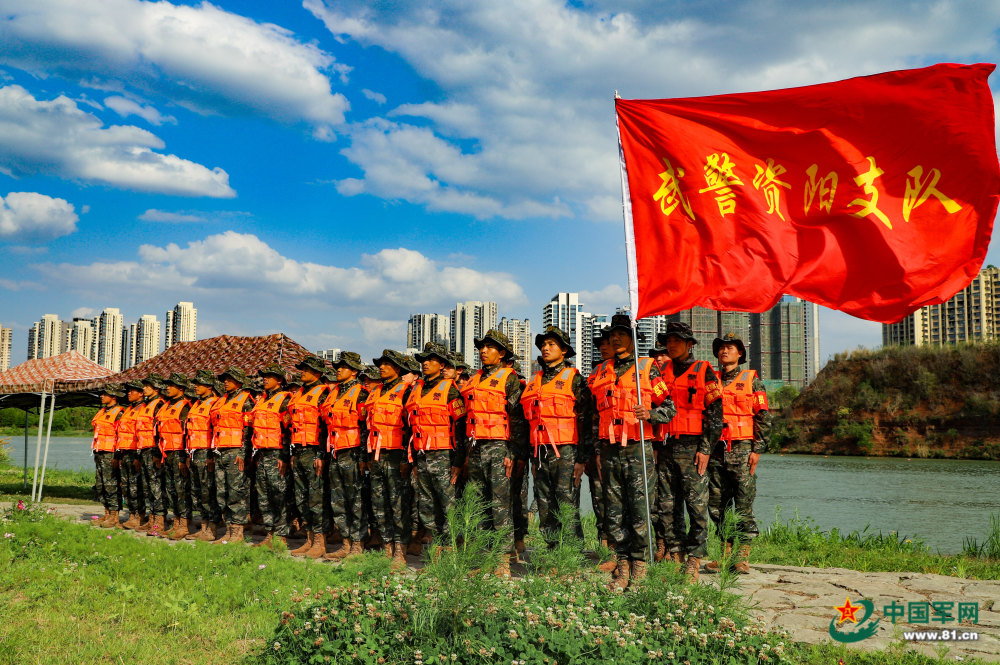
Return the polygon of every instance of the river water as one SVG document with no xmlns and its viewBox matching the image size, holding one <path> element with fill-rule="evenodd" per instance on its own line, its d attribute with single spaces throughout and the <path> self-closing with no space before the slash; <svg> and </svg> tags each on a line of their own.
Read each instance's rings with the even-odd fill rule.
<svg viewBox="0 0 1000 665">
<path fill-rule="evenodd" d="M 991 512 L 1000 512 L 1000 461 L 968 461 L 769 454 L 762 456 L 758 469 L 758 488 L 755 513 L 761 529 L 774 520 L 776 508 L 780 507 L 782 521 L 795 516 L 811 518 L 822 529 L 838 528 L 843 532 L 867 528 L 873 533 L 894 531 L 906 537 L 919 536 L 935 551 L 953 553 L 961 550 L 963 537 L 970 536 L 982 541 L 986 537 Z M 72 469 L 92 469 L 90 438 L 52 437 L 48 460 L 49 468 Z M 15 464 L 23 464 L 24 438 L 15 437 L 8 448 Z M 34 464 L 35 438 L 29 438 L 28 455 L 29 467 Z M 584 512 L 591 512 L 589 494 L 584 487 L 581 503 Z"/>
</svg>

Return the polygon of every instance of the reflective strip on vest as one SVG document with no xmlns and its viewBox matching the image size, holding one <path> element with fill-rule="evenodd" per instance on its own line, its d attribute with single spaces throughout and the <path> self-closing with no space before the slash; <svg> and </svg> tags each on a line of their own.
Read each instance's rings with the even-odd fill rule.
<svg viewBox="0 0 1000 665">
<path fill-rule="evenodd" d="M 706 405 L 707 388 L 705 379 L 709 366 L 708 361 L 696 361 L 682 374 L 674 379 L 670 387 L 671 397 L 677 410 L 676 414 L 667 426 L 668 432 L 671 436 L 689 435 L 701 435 L 703 431 L 703 411 Z"/>
<path fill-rule="evenodd" d="M 214 405 L 219 398 L 214 395 L 193 404 L 188 414 L 186 422 L 186 446 L 188 450 L 210 449 L 212 436 L 211 413 Z"/>
<path fill-rule="evenodd" d="M 161 451 L 175 451 L 184 449 L 184 425 L 180 419 L 180 414 L 184 406 L 188 405 L 187 400 L 182 399 L 176 402 L 168 404 L 161 408 L 156 417 Z"/>
<path fill-rule="evenodd" d="M 542 371 L 537 372 L 522 394 L 521 403 L 530 427 L 530 441 L 534 448 L 537 457 L 539 445 L 551 445 L 558 459 L 560 455 L 557 446 L 578 443 L 576 400 L 572 390 L 573 379 L 578 372 L 575 368 L 569 367 L 562 369 L 551 381 L 542 384 Z"/>
<path fill-rule="evenodd" d="M 615 373 L 614 360 L 608 360 L 601 364 L 596 372 L 597 376 L 591 386 L 596 401 L 599 414 L 599 438 L 606 440 L 613 444 L 627 445 L 629 441 L 637 441 L 640 437 L 640 429 L 639 422 L 634 413 L 634 408 L 638 404 L 636 374 L 636 366 L 639 374 L 638 386 L 642 389 L 642 404 L 651 406 L 653 393 L 650 376 L 653 364 L 650 358 L 641 358 L 620 377 Z"/>
<path fill-rule="evenodd" d="M 248 419 L 243 410 L 245 404 L 251 397 L 247 391 L 241 391 L 231 398 L 223 397 L 218 400 L 211 413 L 213 433 L 213 448 L 235 448 L 243 445 L 243 430 L 248 423 Z"/>
<path fill-rule="evenodd" d="M 506 409 L 507 405 L 506 384 L 508 376 L 514 371 L 509 368 L 501 368 L 491 377 L 483 378 L 483 370 L 479 370 L 466 384 L 461 391 L 466 407 L 466 430 L 469 437 L 479 440 L 510 440 L 509 418 Z"/>
<path fill-rule="evenodd" d="M 136 436 L 137 414 L 138 408 L 133 405 L 125 408 L 122 418 L 118 421 L 116 436 L 117 439 L 116 450 L 136 450 L 137 444 Z"/>
<path fill-rule="evenodd" d="M 727 385 L 722 386 L 722 399 L 724 420 L 728 430 L 728 436 L 732 441 L 753 440 L 753 418 L 755 411 L 753 383 L 757 373 L 753 370 L 742 370 L 732 382 Z"/>
<path fill-rule="evenodd" d="M 414 383 L 405 406 L 408 416 L 408 421 L 413 434 L 414 449 L 423 451 L 449 449 L 453 448 L 453 429 L 448 397 L 453 382 L 449 379 L 442 379 L 439 384 L 423 396 L 423 380 L 418 380 Z"/>
<path fill-rule="evenodd" d="M 369 452 L 374 453 L 375 461 L 379 460 L 381 450 L 395 450 L 404 448 L 403 436 L 404 432 L 403 423 L 404 405 L 402 401 L 407 385 L 401 381 L 384 395 L 381 386 L 369 394 L 365 404 L 367 413 L 368 435 L 367 447 Z"/>
<path fill-rule="evenodd" d="M 137 408 L 136 417 L 136 433 L 137 449 L 141 450 L 156 447 L 157 443 L 155 437 L 155 421 L 156 405 L 165 403 L 160 397 L 153 400 L 142 404 Z"/>
<path fill-rule="evenodd" d="M 123 407 L 116 405 L 109 408 L 104 407 L 93 417 L 92 422 L 94 433 L 92 449 L 99 452 L 112 452 L 116 450 L 117 442 L 117 415 L 122 412 Z"/>
<path fill-rule="evenodd" d="M 359 423 L 360 415 L 358 403 L 362 386 L 356 383 L 345 396 L 340 396 L 340 386 L 336 386 L 336 392 L 332 391 L 321 407 L 321 414 L 327 425 L 328 438 L 327 443 L 327 451 L 333 451 L 357 447 L 361 444 Z"/>
<path fill-rule="evenodd" d="M 289 394 L 285 391 L 279 391 L 268 399 L 257 403 L 250 413 L 250 418 L 253 428 L 252 440 L 254 449 L 280 449 L 282 445 L 282 417 L 281 406 L 284 400 Z"/>
<path fill-rule="evenodd" d="M 303 387 L 293 396 L 288 409 L 290 415 L 291 441 L 292 445 L 307 446 L 314 446 L 319 445 L 320 402 L 319 404 L 319 395 L 328 387 L 324 384 L 319 384 L 308 391 Z"/>
</svg>

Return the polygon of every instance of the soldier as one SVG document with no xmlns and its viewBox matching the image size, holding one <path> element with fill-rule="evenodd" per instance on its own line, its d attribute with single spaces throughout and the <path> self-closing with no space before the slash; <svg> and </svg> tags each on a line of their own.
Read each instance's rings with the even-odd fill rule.
<svg viewBox="0 0 1000 665">
<path fill-rule="evenodd" d="M 126 529 L 134 529 L 138 531 L 148 530 L 150 523 L 145 512 L 142 482 L 142 463 L 137 448 L 136 429 L 138 412 L 143 405 L 143 387 L 141 381 L 133 380 L 123 385 L 128 402 L 117 424 L 116 437 L 116 448 L 123 462 L 122 489 L 126 506 L 129 512 L 129 518 L 122 526 Z"/>
<path fill-rule="evenodd" d="M 603 482 L 601 476 L 600 452 L 595 442 L 595 450 L 585 470 L 588 480 L 592 509 L 594 513 L 598 539 L 604 547 L 608 547 L 607 526 L 605 516 Z M 613 358 L 614 353 L 608 338 L 609 327 L 605 326 L 598 335 L 592 338 L 593 346 L 598 349 L 601 356 L 600 361 L 594 361 L 592 370 L 587 380 L 588 389 L 596 374 L 596 369 L 603 362 Z M 597 567 L 604 572 L 610 572 L 616 569 L 618 560 L 613 556 L 610 560 Z M 597 431 L 598 418 L 593 418 L 594 442 L 598 441 L 600 437 Z"/>
<path fill-rule="evenodd" d="M 464 360 L 464 354 L 458 350 L 450 354 L 456 373 L 454 380 L 456 386 L 461 390 L 471 377 L 469 365 Z"/>
<path fill-rule="evenodd" d="M 713 352 L 720 364 L 724 423 L 723 440 L 716 443 L 708 465 L 709 485 L 709 513 L 720 535 L 725 537 L 725 555 L 730 556 L 735 542 L 740 544 L 734 569 L 740 574 L 748 574 L 750 570 L 748 561 L 751 540 L 759 534 L 753 513 L 753 503 L 756 492 L 755 472 L 761 451 L 765 450 L 770 436 L 771 419 L 768 408 L 766 389 L 754 370 L 740 370 L 738 366 L 746 361 L 745 345 L 737 334 L 731 332 L 713 341 Z M 723 515 L 730 504 L 734 505 L 738 519 L 734 534 L 723 534 Z M 718 572 L 721 563 L 716 561 L 706 564 L 706 572 Z"/>
<path fill-rule="evenodd" d="M 338 560 L 363 554 L 362 540 L 367 534 L 367 518 L 364 513 L 362 496 L 364 475 L 367 471 L 367 453 L 361 442 L 367 441 L 367 426 L 364 405 L 369 395 L 358 380 L 358 375 L 364 368 L 360 354 L 344 350 L 335 364 L 337 383 L 330 391 L 321 408 L 321 414 L 328 431 L 327 451 L 330 456 L 327 476 L 330 489 L 330 503 L 333 521 L 344 539 L 341 548 L 327 555 L 327 559 Z"/>
<path fill-rule="evenodd" d="M 378 367 L 372 366 L 366 366 L 364 371 L 359 375 L 359 379 L 366 390 L 370 393 L 381 386 L 382 382 Z"/>
<path fill-rule="evenodd" d="M 447 513 L 455 504 L 454 487 L 462 464 L 463 440 L 460 429 L 466 411 L 462 397 L 452 381 L 443 377 L 442 370 L 450 361 L 448 351 L 440 344 L 428 342 L 417 357 L 423 366 L 423 378 L 413 384 L 405 405 L 417 463 L 418 491 L 418 509 L 422 523 L 426 529 L 434 531 L 442 542 L 446 542 L 450 534 Z"/>
<path fill-rule="evenodd" d="M 166 506 L 164 499 L 164 475 L 162 457 L 156 432 L 156 415 L 166 402 L 159 395 L 162 378 L 155 374 L 150 374 L 142 383 L 143 396 L 141 405 L 136 412 L 136 439 L 139 456 L 145 505 L 150 514 L 150 522 L 147 528 L 137 527 L 135 531 L 142 531 L 151 536 L 158 536 L 165 531 Z"/>
<path fill-rule="evenodd" d="M 567 503 L 575 508 L 573 529 L 582 541 L 583 535 L 579 519 L 579 486 L 583 472 L 593 453 L 593 415 L 592 396 L 578 370 L 567 363 L 567 359 L 576 355 L 568 336 L 556 326 L 548 326 L 544 333 L 535 336 L 535 346 L 540 349 L 543 368 L 533 376 L 522 394 L 521 402 L 529 427 L 529 435 L 533 450 L 534 489 L 541 532 L 550 547 L 556 546 L 562 527 L 559 518 L 559 507 Z"/>
<path fill-rule="evenodd" d="M 374 522 L 384 542 L 386 556 L 392 557 L 394 568 L 400 570 L 406 567 L 405 553 L 411 539 L 411 528 L 403 510 L 403 497 L 410 482 L 412 452 L 409 448 L 411 433 L 406 422 L 404 409 L 409 393 L 409 386 L 401 381 L 400 375 L 404 370 L 404 355 L 386 348 L 380 357 L 372 360 L 378 368 L 382 380 L 380 385 L 371 391 L 365 404 L 368 430 L 367 447 L 369 463 Z"/>
<path fill-rule="evenodd" d="M 101 398 L 102 407 L 91 420 L 94 432 L 92 446 L 95 462 L 95 484 L 99 499 L 104 507 L 104 516 L 95 524 L 103 528 L 122 528 L 119 516 L 122 504 L 121 493 L 119 489 L 121 456 L 117 451 L 117 427 L 125 409 L 118 404 L 118 399 L 124 397 L 124 393 L 117 384 L 107 384 L 102 391 Z"/>
<path fill-rule="evenodd" d="M 668 323 L 667 331 L 658 335 L 657 341 L 666 348 L 671 361 L 672 376 L 666 377 L 677 414 L 667 427 L 668 435 L 660 456 L 665 456 L 671 496 L 686 505 L 689 525 L 685 533 L 683 520 L 674 522 L 673 531 L 674 537 L 683 541 L 682 551 L 674 555 L 677 562 L 684 562 L 685 577 L 691 582 L 698 581 L 701 559 L 707 552 L 708 514 L 708 478 L 706 472 L 712 448 L 719 439 L 723 424 L 721 396 L 717 376 L 708 362 L 695 360 L 690 351 L 697 342 L 688 324 L 673 321 Z"/>
<path fill-rule="evenodd" d="M 263 390 L 261 398 L 251 411 L 253 454 L 256 471 L 255 480 L 263 525 L 266 532 L 265 538 L 253 546 L 257 547 L 277 543 L 283 548 L 287 548 L 288 521 L 285 509 L 285 497 L 287 489 L 287 479 L 290 469 L 290 440 L 288 408 L 292 397 L 283 389 L 286 379 L 283 369 L 276 364 L 272 364 L 259 371 Z"/>
<path fill-rule="evenodd" d="M 251 459 L 252 430 L 249 426 L 247 414 L 254 408 L 254 402 L 249 392 L 242 387 L 248 382 L 246 372 L 236 367 L 230 367 L 216 377 L 223 382 L 225 392 L 215 403 L 211 412 L 215 461 L 215 472 L 216 488 L 219 511 L 226 528 L 224 533 L 213 542 L 217 544 L 228 542 L 242 543 L 244 539 L 244 528 L 248 521 L 249 479 L 246 472 Z"/>
<path fill-rule="evenodd" d="M 490 330 L 481 338 L 475 338 L 474 343 L 480 354 L 482 366 L 461 391 L 466 405 L 466 429 L 470 475 L 470 480 L 479 485 L 483 501 L 487 506 L 485 526 L 498 531 L 510 530 L 508 551 L 513 558 L 517 556 L 513 541 L 513 521 L 511 513 L 511 476 L 518 460 L 523 461 L 528 457 L 527 427 L 520 404 L 521 384 L 513 370 L 501 366 L 502 358 L 513 356 L 513 348 L 507 336 L 496 330 Z M 509 560 L 505 555 L 495 571 L 498 576 L 510 576 Z"/>
<path fill-rule="evenodd" d="M 528 449 L 524 448 L 525 459 L 516 459 L 510 476 L 511 514 L 514 527 L 514 534 L 515 550 L 518 555 L 526 550 L 524 540 L 527 535 L 529 522 L 528 513 L 528 503 L 526 475 L 528 458 Z M 514 356 L 503 358 L 501 366 L 513 370 L 519 381 L 523 393 L 526 383 L 525 377 L 519 361 Z"/>
<path fill-rule="evenodd" d="M 615 551 L 617 561 L 611 584 L 612 589 L 624 589 L 645 577 L 647 570 L 646 558 L 649 545 L 647 502 L 652 492 L 653 455 L 651 446 L 640 441 L 640 434 L 651 436 L 650 426 L 669 422 L 674 414 L 674 407 L 656 365 L 648 358 L 635 359 L 631 318 L 624 314 L 613 315 L 608 337 L 615 354 L 614 358 L 603 362 L 592 378 L 590 387 L 595 397 L 599 414 L 599 432 L 606 515 L 609 540 Z M 647 423 L 640 433 L 640 421 Z M 643 399 L 638 402 L 639 390 Z"/>
<path fill-rule="evenodd" d="M 327 457 L 324 444 L 327 440 L 326 425 L 320 416 L 319 408 L 329 395 L 329 387 L 321 381 L 327 368 L 322 358 L 310 354 L 295 367 L 301 372 L 302 387 L 293 395 L 289 406 L 291 437 L 292 469 L 296 502 L 301 526 L 306 530 L 306 542 L 301 546 L 290 552 L 294 555 L 319 554 L 313 558 L 321 557 L 326 551 L 326 516 L 324 512 L 325 486 L 325 465 Z"/>
<path fill-rule="evenodd" d="M 173 509 L 174 519 L 173 528 L 161 535 L 172 540 L 180 540 L 189 535 L 193 509 L 190 484 L 190 471 L 187 464 L 187 454 L 185 450 L 185 423 L 191 406 L 183 394 L 188 385 L 187 378 L 180 373 L 173 373 L 163 383 L 168 402 L 157 413 L 157 428 L 164 467 L 164 495 L 167 506 Z"/>
<path fill-rule="evenodd" d="M 212 448 L 213 435 L 212 424 L 212 411 L 219 398 L 215 390 L 215 376 L 207 370 L 199 370 L 191 382 L 196 397 L 187 414 L 185 426 L 185 441 L 188 458 L 187 465 L 190 483 L 193 508 L 197 508 L 201 521 L 200 530 L 196 533 L 189 533 L 185 538 L 199 540 L 207 542 L 216 539 L 216 529 L 222 530 L 223 526 L 216 493 L 214 452 Z"/>
<path fill-rule="evenodd" d="M 663 451 L 667 434 L 667 426 L 659 425 L 653 429 L 654 449 L 654 457 L 656 464 L 656 483 L 652 508 L 653 527 L 657 538 L 654 560 L 658 562 L 668 557 L 674 561 L 679 561 L 684 539 L 674 528 L 675 524 L 684 525 L 685 505 L 683 497 L 675 497 L 671 489 L 668 456 Z M 648 354 L 656 364 L 662 376 L 673 377 L 670 358 L 666 348 L 657 341 Z"/>
</svg>

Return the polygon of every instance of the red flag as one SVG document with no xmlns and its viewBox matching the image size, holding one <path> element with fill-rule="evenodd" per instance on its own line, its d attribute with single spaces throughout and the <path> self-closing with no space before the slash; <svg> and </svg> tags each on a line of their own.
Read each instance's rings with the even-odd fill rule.
<svg viewBox="0 0 1000 665">
<path fill-rule="evenodd" d="M 970 283 L 984 262 L 1000 191 L 1000 179 L 994 135 L 993 103 L 987 80 L 995 65 L 939 64 L 928 68 L 887 73 L 825 84 L 765 92 L 666 100 L 616 100 L 621 153 L 632 310 L 636 318 L 677 311 L 698 305 L 719 309 L 765 312 L 786 293 L 869 320 L 894 322 L 924 305 L 942 303 Z"/>
</svg>

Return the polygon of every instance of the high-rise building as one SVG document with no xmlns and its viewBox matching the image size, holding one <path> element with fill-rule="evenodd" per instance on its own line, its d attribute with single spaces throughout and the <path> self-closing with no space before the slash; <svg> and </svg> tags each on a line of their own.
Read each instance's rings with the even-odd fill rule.
<svg viewBox="0 0 1000 665">
<path fill-rule="evenodd" d="M 136 323 L 130 325 L 127 348 L 129 349 L 127 360 L 123 360 L 126 368 L 137 365 L 159 354 L 160 350 L 160 338 L 161 322 L 153 315 L 143 315 Z"/>
<path fill-rule="evenodd" d="M 602 360 L 599 350 L 593 343 L 593 339 L 600 335 L 602 328 L 610 324 L 611 316 L 606 314 L 592 314 L 584 312 L 582 316 L 582 325 L 581 344 L 579 348 L 573 347 L 577 354 L 576 365 L 584 376 L 589 376 L 596 361 Z"/>
<path fill-rule="evenodd" d="M 750 342 L 748 350 L 750 368 L 756 370 L 760 378 L 769 385 L 790 384 L 801 388 L 806 383 L 805 364 L 805 327 L 804 323 L 808 302 L 784 300 L 766 312 L 750 315 Z"/>
<path fill-rule="evenodd" d="M 76 351 L 86 357 L 90 360 L 96 362 L 96 326 L 93 320 L 78 317 L 73 319 L 69 327 L 70 331 L 68 349 Z"/>
<path fill-rule="evenodd" d="M 818 305 L 806 301 L 802 301 L 805 309 L 803 322 L 804 332 L 805 383 L 809 384 L 816 376 L 820 368 L 820 354 L 818 320 Z"/>
<path fill-rule="evenodd" d="M 28 349 L 27 360 L 52 357 L 58 355 L 66 350 L 66 336 L 65 329 L 68 325 L 61 321 L 56 314 L 44 314 L 42 319 L 34 323 L 28 334 Z"/>
<path fill-rule="evenodd" d="M 426 343 L 431 342 L 442 344 L 450 349 L 450 321 L 448 316 L 436 314 L 412 314 L 409 319 L 407 327 L 407 333 L 406 348 L 422 350 Z"/>
<path fill-rule="evenodd" d="M 197 311 L 192 302 L 179 302 L 172 310 L 167 312 L 165 318 L 165 334 L 164 349 L 170 348 L 174 343 L 193 341 L 197 340 Z"/>
<path fill-rule="evenodd" d="M 579 300 L 579 294 L 575 292 L 560 292 L 553 296 L 547 304 L 543 307 L 542 330 L 551 325 L 557 327 L 566 333 L 575 351 L 583 348 L 583 329 L 584 309 Z"/>
<path fill-rule="evenodd" d="M 516 355 L 522 359 L 521 366 L 525 373 L 530 372 L 535 352 L 531 335 L 530 319 L 509 319 L 502 317 L 499 324 L 499 330 L 510 339 Z"/>
<path fill-rule="evenodd" d="M 10 367 L 12 340 L 12 328 L 0 326 L 0 372 L 6 372 Z"/>
<path fill-rule="evenodd" d="M 991 265 L 984 268 L 968 286 L 944 303 L 923 307 L 896 323 L 882 325 L 883 345 L 897 345 L 954 344 L 960 342 L 973 342 L 1000 339 L 1000 268 Z"/>
<path fill-rule="evenodd" d="M 341 348 L 331 348 L 329 349 L 321 350 L 316 352 L 317 356 L 331 363 L 335 363 L 340 360 Z"/>
<path fill-rule="evenodd" d="M 127 331 L 124 327 L 123 317 L 118 308 L 105 308 L 97 320 L 97 363 L 106 368 L 116 372 L 123 370 L 123 334 L 127 335 Z"/>
<path fill-rule="evenodd" d="M 455 308 L 450 311 L 450 328 L 451 350 L 461 352 L 467 364 L 476 369 L 481 368 L 481 361 L 474 345 L 474 339 L 482 336 L 491 329 L 497 329 L 497 306 L 496 302 L 472 301 L 467 301 L 463 303 L 457 303 Z"/>
</svg>

